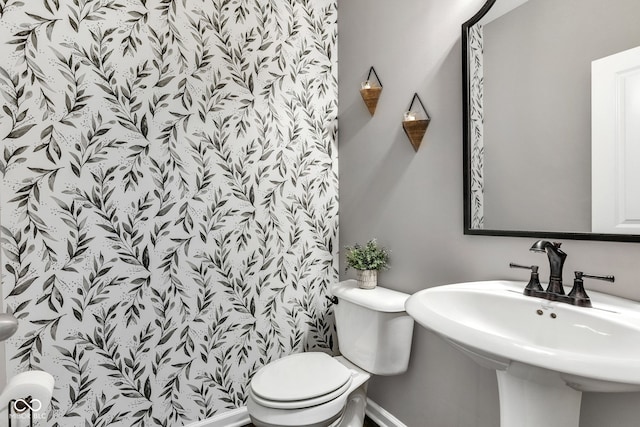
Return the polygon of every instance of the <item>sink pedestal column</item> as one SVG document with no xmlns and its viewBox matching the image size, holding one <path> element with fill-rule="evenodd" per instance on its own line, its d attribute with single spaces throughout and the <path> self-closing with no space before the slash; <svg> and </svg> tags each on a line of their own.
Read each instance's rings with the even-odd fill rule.
<svg viewBox="0 0 640 427">
<path fill-rule="evenodd" d="M 513 361 L 506 370 L 496 370 L 499 389 L 501 427 L 578 427 L 582 393 L 567 386 L 558 373 L 518 363 Z"/>
</svg>

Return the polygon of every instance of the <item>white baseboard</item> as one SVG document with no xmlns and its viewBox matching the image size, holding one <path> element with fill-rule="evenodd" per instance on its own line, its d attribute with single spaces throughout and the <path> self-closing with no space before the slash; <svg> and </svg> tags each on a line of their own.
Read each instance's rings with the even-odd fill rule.
<svg viewBox="0 0 640 427">
<path fill-rule="evenodd" d="M 210 418 L 186 425 L 185 427 L 241 427 L 251 423 L 250 418 L 246 406 L 229 411 L 223 413 Z"/>
<path fill-rule="evenodd" d="M 377 424 L 381 427 L 407 427 L 407 426 L 390 413 L 373 401 L 367 397 L 367 406 L 365 412 L 368 417 Z"/>
<path fill-rule="evenodd" d="M 185 427 L 241 427 L 250 423 L 250 418 L 246 407 L 241 407 L 213 417 L 186 425 Z M 381 427 L 408 427 L 383 408 L 368 398 L 365 412 L 368 417 Z"/>
</svg>

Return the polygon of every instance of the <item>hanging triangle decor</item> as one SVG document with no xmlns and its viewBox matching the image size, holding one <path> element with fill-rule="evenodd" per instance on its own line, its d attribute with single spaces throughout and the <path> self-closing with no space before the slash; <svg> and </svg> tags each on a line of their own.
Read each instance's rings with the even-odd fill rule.
<svg viewBox="0 0 640 427">
<path fill-rule="evenodd" d="M 421 119 L 414 119 L 416 120 L 403 121 L 403 128 L 413 147 L 416 152 L 417 152 L 421 144 L 426 131 L 429 124 L 431 120 Z"/>
<path fill-rule="evenodd" d="M 421 144 L 427 129 L 430 122 L 430 118 L 422 102 L 416 92 L 413 98 L 407 112 L 405 112 L 402 124 L 403 128 L 415 151 L 417 152 Z M 417 99 L 422 109 L 424 114 L 421 114 L 412 110 L 412 107 L 416 99 Z"/>
<path fill-rule="evenodd" d="M 379 78 L 372 65 L 369 72 L 366 82 L 365 80 L 361 85 L 360 93 L 371 116 L 374 115 L 376 110 L 378 101 L 383 88 Z M 371 78 L 372 72 L 375 76 L 377 82 L 372 81 Z"/>
<path fill-rule="evenodd" d="M 373 116 L 375 113 L 377 105 L 382 89 L 382 87 L 371 87 L 365 88 L 360 89 L 360 93 L 371 116 Z"/>
</svg>

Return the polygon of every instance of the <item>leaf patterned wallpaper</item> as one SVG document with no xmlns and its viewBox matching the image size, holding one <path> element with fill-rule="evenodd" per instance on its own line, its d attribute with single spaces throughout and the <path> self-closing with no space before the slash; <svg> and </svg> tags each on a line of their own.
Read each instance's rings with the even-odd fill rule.
<svg viewBox="0 0 640 427">
<path fill-rule="evenodd" d="M 1 156 L 2 291 L 6 307 L 20 319 L 19 331 L 7 344 L 8 376 L 27 369 L 43 369 L 56 377 L 56 390 L 46 426 L 178 426 L 244 405 L 249 379 L 260 366 L 285 354 L 312 349 L 334 352 L 334 332 L 325 287 L 338 279 L 337 74 L 337 0 L 0 0 L 0 120 Z"/>
<path fill-rule="evenodd" d="M 483 87 L 484 70 L 483 65 L 484 61 L 483 46 L 483 27 L 479 23 L 470 27 L 468 39 L 470 60 L 470 101 L 470 112 L 471 156 L 470 166 L 471 184 L 471 229 L 484 229 L 484 118 Z"/>
</svg>

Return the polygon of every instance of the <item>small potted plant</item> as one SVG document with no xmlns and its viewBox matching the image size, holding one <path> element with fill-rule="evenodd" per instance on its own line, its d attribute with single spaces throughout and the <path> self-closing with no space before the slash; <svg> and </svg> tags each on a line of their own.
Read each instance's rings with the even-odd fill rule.
<svg viewBox="0 0 640 427">
<path fill-rule="evenodd" d="M 359 287 L 365 289 L 374 289 L 377 285 L 377 274 L 379 270 L 388 268 L 389 256 L 388 252 L 385 248 L 378 246 L 376 239 L 372 239 L 363 246 L 357 243 L 353 246 L 346 246 L 347 253 L 346 254 L 347 269 L 354 268 L 357 272 L 357 279 Z"/>
</svg>

